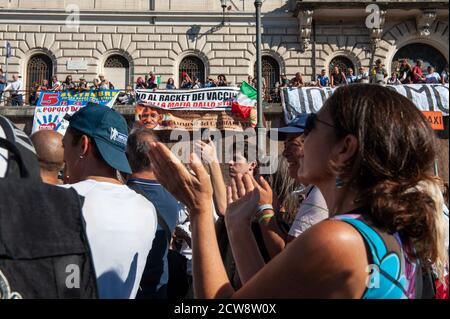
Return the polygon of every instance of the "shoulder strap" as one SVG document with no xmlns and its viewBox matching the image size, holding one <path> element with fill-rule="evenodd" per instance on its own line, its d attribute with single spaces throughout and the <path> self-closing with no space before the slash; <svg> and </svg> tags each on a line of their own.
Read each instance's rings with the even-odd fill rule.
<svg viewBox="0 0 450 319">
<path fill-rule="evenodd" d="M 359 219 L 349 218 L 343 216 L 343 217 L 339 219 L 348 223 L 355 227 L 358 232 L 363 236 L 372 252 L 373 257 L 375 258 L 374 262 L 378 264 L 380 263 L 384 256 L 388 253 L 387 248 L 384 242 L 378 233 L 377 233 L 370 227 L 365 223 Z"/>
<path fill-rule="evenodd" d="M 313 190 L 314 190 L 315 186 L 313 186 L 307 191 L 309 192 L 307 192 L 305 197 L 308 197 Z"/>
<path fill-rule="evenodd" d="M 160 213 L 156 206 L 154 206 L 156 211 L 158 223 L 163 229 L 166 235 L 166 238 L 168 242 L 169 247 L 170 246 L 172 235 L 170 231 L 170 229 L 166 222 Z M 145 193 L 138 187 L 140 186 L 136 186 L 134 187 L 129 187 L 131 188 L 139 194 L 149 200 L 149 199 Z"/>
<path fill-rule="evenodd" d="M 375 263 L 376 265 L 380 266 L 381 262 L 385 256 L 389 254 L 388 248 L 385 243 L 381 236 L 371 227 L 361 220 L 342 216 L 339 220 L 346 222 L 355 227 L 358 232 L 362 235 L 368 245 Z M 394 278 L 380 267 L 379 270 L 381 274 L 395 285 L 402 291 L 404 295 L 408 295 L 405 289 L 396 278 Z"/>
<path fill-rule="evenodd" d="M 417 262 L 417 266 L 415 280 L 415 299 L 434 299 L 436 295 L 436 289 L 434 277 L 431 271 L 428 269 L 424 272 L 422 269 L 422 264 L 419 262 Z"/>
<path fill-rule="evenodd" d="M 14 159 L 18 165 L 20 173 L 20 177 L 23 178 L 28 178 L 30 174 L 29 173 L 22 159 L 20 152 L 15 144 L 6 139 L 0 138 L 0 148 L 4 148 L 8 150 L 10 152 L 14 154 L 13 160 Z"/>
</svg>

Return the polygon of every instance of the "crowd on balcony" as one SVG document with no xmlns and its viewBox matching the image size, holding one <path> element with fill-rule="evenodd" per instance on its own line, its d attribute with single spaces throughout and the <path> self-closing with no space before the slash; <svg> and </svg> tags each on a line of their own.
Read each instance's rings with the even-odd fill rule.
<svg viewBox="0 0 450 319">
<path fill-rule="evenodd" d="M 168 90 L 185 89 L 195 89 L 217 87 L 234 86 L 232 82 L 228 81 L 225 74 L 221 74 L 216 77 L 207 76 L 204 82 L 187 72 L 182 72 L 179 87 L 177 87 L 174 78 L 170 78 L 163 84 L 160 77 L 151 71 L 144 77 L 138 77 L 133 86 L 129 85 L 124 88 L 117 88 L 102 74 L 88 82 L 84 76 L 79 77 L 79 81 L 75 81 L 71 75 L 66 76 L 63 82 L 59 81 L 57 76 L 53 76 L 51 82 L 47 79 L 33 83 L 30 90 L 26 92 L 20 76 L 16 74 L 12 74 L 12 81 L 8 82 L 2 69 L 0 69 L 0 105 L 9 104 L 13 106 L 22 106 L 25 102 L 35 106 L 42 91 L 64 91 L 83 92 L 101 89 L 121 89 L 120 93 L 116 103 L 124 105 L 133 105 L 135 101 L 135 89 L 163 89 Z M 301 73 L 297 72 L 292 79 L 288 79 L 287 75 L 283 74 L 270 85 L 267 83 L 266 76 L 263 76 L 262 87 L 264 94 L 263 99 L 270 103 L 281 103 L 280 93 L 282 88 L 319 87 L 336 87 L 356 83 L 372 83 L 384 85 L 419 84 L 424 83 L 429 84 L 448 83 L 448 63 L 441 72 L 437 72 L 434 66 L 430 64 L 425 70 L 423 61 L 417 60 L 413 66 L 405 58 L 394 63 L 393 72 L 389 73 L 382 61 L 377 59 L 374 67 L 368 70 L 362 66 L 358 68 L 357 72 L 351 68 L 344 70 L 336 64 L 328 75 L 325 68 L 309 82 L 305 81 Z M 257 79 L 249 75 L 246 82 L 257 88 Z M 5 90 L 11 93 L 8 101 L 4 95 Z"/>
</svg>

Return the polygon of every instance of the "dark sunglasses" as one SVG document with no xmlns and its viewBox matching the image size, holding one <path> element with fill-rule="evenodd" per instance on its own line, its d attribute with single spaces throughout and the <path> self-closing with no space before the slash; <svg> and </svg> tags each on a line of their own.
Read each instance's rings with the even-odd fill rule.
<svg viewBox="0 0 450 319">
<path fill-rule="evenodd" d="M 306 137 L 316 126 L 316 122 L 319 122 L 323 124 L 336 129 L 336 125 L 335 127 L 334 125 L 318 119 L 318 118 L 317 114 L 313 113 L 311 113 L 308 117 L 305 124 L 304 131 L 304 136 Z"/>
</svg>

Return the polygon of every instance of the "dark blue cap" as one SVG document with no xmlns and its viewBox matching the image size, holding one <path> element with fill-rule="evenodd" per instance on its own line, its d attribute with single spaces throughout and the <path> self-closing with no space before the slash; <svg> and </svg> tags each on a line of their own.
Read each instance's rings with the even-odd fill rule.
<svg viewBox="0 0 450 319">
<path fill-rule="evenodd" d="M 110 107 L 93 103 L 88 103 L 88 105 L 82 108 L 71 116 L 69 122 L 69 128 L 73 128 L 93 138 L 100 153 L 107 164 L 119 171 L 126 173 L 131 174 L 131 169 L 126 156 L 125 152 L 127 144 L 128 134 L 128 129 L 126 121 L 120 114 Z"/>
<path fill-rule="evenodd" d="M 286 139 L 288 133 L 289 134 L 301 134 L 303 133 L 305 128 L 306 122 L 309 116 L 309 114 L 301 114 L 296 117 L 286 126 L 281 128 L 273 129 L 273 130 L 278 132 L 278 140 L 282 140 Z"/>
</svg>

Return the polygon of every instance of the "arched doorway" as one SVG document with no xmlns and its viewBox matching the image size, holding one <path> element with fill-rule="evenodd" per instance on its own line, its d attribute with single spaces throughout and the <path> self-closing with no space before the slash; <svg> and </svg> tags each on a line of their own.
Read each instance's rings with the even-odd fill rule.
<svg viewBox="0 0 450 319">
<path fill-rule="evenodd" d="M 348 58 L 344 56 L 335 56 L 331 61 L 329 65 L 329 73 L 330 75 L 333 71 L 335 66 L 338 66 L 342 73 L 343 71 L 346 75 L 349 68 L 352 68 L 355 73 L 355 67 L 352 61 Z"/>
<path fill-rule="evenodd" d="M 26 91 L 27 89 L 26 100 L 29 102 L 30 93 L 37 87 L 35 86 L 41 85 L 43 80 L 48 80 L 51 84 L 51 79 L 53 75 L 53 63 L 50 57 L 45 54 L 37 54 L 32 56 L 28 62 L 27 67 L 27 76 Z"/>
<path fill-rule="evenodd" d="M 436 49 L 430 45 L 421 43 L 413 43 L 404 46 L 398 50 L 393 59 L 391 65 L 392 72 L 396 71 L 399 66 L 399 61 L 406 58 L 411 66 L 415 65 L 415 61 L 419 59 L 424 62 L 422 67 L 425 74 L 427 73 L 427 69 L 429 65 L 434 66 L 437 72 L 441 73 L 448 62 L 441 52 Z"/>
<path fill-rule="evenodd" d="M 270 94 L 275 87 L 277 82 L 279 83 L 280 79 L 280 68 L 278 63 L 273 57 L 269 56 L 264 56 L 261 58 L 262 66 L 262 76 L 266 84 L 266 91 L 264 92 L 266 97 Z M 254 78 L 258 78 L 256 72 L 257 67 L 255 62 L 254 69 Z"/>
<path fill-rule="evenodd" d="M 199 58 L 195 56 L 186 56 L 181 62 L 179 66 L 179 85 L 180 87 L 183 80 L 183 73 L 186 72 L 193 81 L 194 77 L 200 80 L 203 85 L 205 82 L 205 67 L 203 61 Z"/>
<path fill-rule="evenodd" d="M 114 88 L 117 89 L 125 90 L 130 83 L 130 68 L 129 63 L 127 59 L 121 55 L 115 54 L 117 55 L 112 55 L 108 57 L 104 64 L 104 74 L 107 80 L 114 85 Z"/>
</svg>

